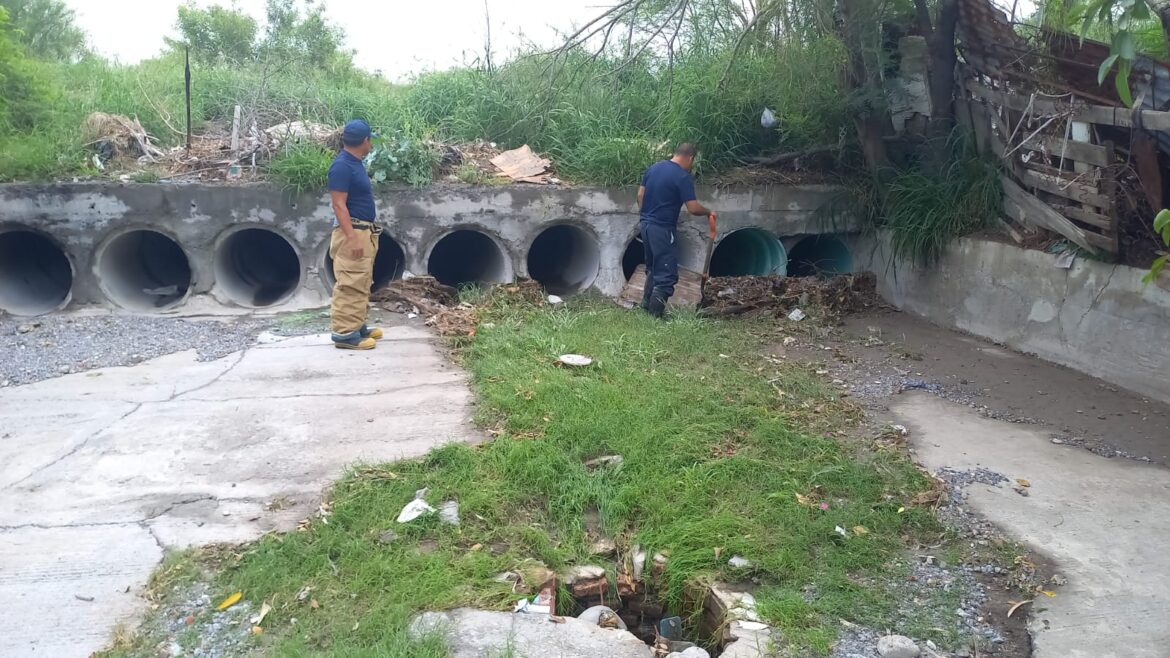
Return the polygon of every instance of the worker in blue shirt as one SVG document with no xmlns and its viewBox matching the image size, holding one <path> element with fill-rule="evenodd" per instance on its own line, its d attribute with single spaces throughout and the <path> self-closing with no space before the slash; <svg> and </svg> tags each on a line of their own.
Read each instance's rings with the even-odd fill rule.
<svg viewBox="0 0 1170 658">
<path fill-rule="evenodd" d="M 383 335 L 382 329 L 368 327 L 366 323 L 375 262 L 381 229 L 376 222 L 377 216 L 371 182 L 362 160 L 372 149 L 372 130 L 366 121 L 356 118 L 345 125 L 342 135 L 342 149 L 333 161 L 328 173 L 328 187 L 335 216 L 329 252 L 332 259 L 335 278 L 331 307 L 332 342 L 339 349 L 372 350 Z"/>
<path fill-rule="evenodd" d="M 681 207 L 685 205 L 691 215 L 715 218 L 715 214 L 697 201 L 694 182 L 691 172 L 696 158 L 696 149 L 691 143 L 682 143 L 675 150 L 672 158 L 652 164 L 644 174 L 638 192 L 638 200 L 640 211 L 640 231 L 645 253 L 646 281 L 644 285 L 642 308 L 655 317 L 661 318 L 678 281 L 678 251 L 677 226 Z"/>
</svg>

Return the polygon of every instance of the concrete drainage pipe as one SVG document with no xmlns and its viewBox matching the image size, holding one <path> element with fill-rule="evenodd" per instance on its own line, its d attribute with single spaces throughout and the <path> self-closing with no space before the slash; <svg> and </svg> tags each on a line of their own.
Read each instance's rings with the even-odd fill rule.
<svg viewBox="0 0 1170 658">
<path fill-rule="evenodd" d="M 162 233 L 150 230 L 133 230 L 115 236 L 99 249 L 96 260 L 96 274 L 101 287 L 111 301 L 126 309 L 134 311 L 154 311 L 172 307 L 184 301 L 192 282 L 192 273 L 186 254 L 176 242 Z"/>
<path fill-rule="evenodd" d="M 779 239 L 770 232 L 757 228 L 745 228 L 730 233 L 717 243 L 711 262 L 711 276 L 785 275 L 787 268 L 787 260 L 785 250 Z"/>
<path fill-rule="evenodd" d="M 427 265 L 429 273 L 442 283 L 453 286 L 497 283 L 505 281 L 508 275 L 506 257 L 498 245 L 488 236 L 475 230 L 461 229 L 446 235 L 435 244 L 431 251 Z"/>
<path fill-rule="evenodd" d="M 401 278 L 405 270 L 405 253 L 401 246 L 393 239 L 384 233 L 379 236 L 378 252 L 375 259 L 371 291 L 375 291 L 385 287 L 393 281 Z M 336 278 L 333 269 L 334 262 L 331 256 L 326 252 L 325 259 L 325 281 L 331 291 L 336 282 Z"/>
<path fill-rule="evenodd" d="M 18 229 L 0 233 L 0 309 L 15 315 L 38 315 L 59 309 L 68 301 L 72 287 L 73 269 L 63 250 L 47 237 L 36 232 Z"/>
<path fill-rule="evenodd" d="M 575 293 L 588 289 L 596 279 L 600 266 L 600 247 L 594 236 L 584 229 L 570 225 L 555 225 L 541 232 L 532 243 L 528 251 L 527 266 L 529 276 L 543 285 L 548 292 L 559 295 Z"/>
<path fill-rule="evenodd" d="M 215 255 L 214 266 L 217 287 L 232 301 L 243 306 L 256 307 L 271 306 L 283 301 L 292 295 L 300 283 L 301 275 L 301 265 L 295 249 L 285 238 L 270 230 L 258 228 L 247 228 L 232 232 L 222 239 Z"/>
<path fill-rule="evenodd" d="M 847 245 L 840 239 L 832 235 L 811 235 L 802 239 L 793 246 L 789 252 L 788 275 L 796 277 L 813 276 L 827 276 L 853 272 L 853 257 Z"/>
</svg>

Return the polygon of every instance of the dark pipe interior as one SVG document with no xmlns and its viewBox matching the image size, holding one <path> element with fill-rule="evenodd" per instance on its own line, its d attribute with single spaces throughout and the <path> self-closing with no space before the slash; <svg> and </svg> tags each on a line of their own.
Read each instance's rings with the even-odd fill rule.
<svg viewBox="0 0 1170 658">
<path fill-rule="evenodd" d="M 99 257 L 97 273 L 112 301 L 129 310 L 148 311 L 169 307 L 184 299 L 192 281 L 192 272 L 186 255 L 176 242 L 161 233 L 149 230 L 136 230 L 119 235 L 111 240 Z"/>
<path fill-rule="evenodd" d="M 33 315 L 45 313 L 56 309 L 68 299 L 72 285 L 73 271 L 68 259 L 62 250 L 46 237 L 35 232 L 24 230 L 15 230 L 0 234 L 0 308 L 15 315 Z"/>
<path fill-rule="evenodd" d="M 470 284 L 495 283 L 503 281 L 506 274 L 505 257 L 494 241 L 485 234 L 470 229 L 465 229 L 452 232 L 440 240 L 432 250 L 428 262 L 428 272 L 443 284 L 454 286 L 460 286 Z"/>
<path fill-rule="evenodd" d="M 732 232 L 719 241 L 713 252 L 710 271 L 711 276 L 742 276 L 775 274 L 782 275 L 786 274 L 787 262 L 783 246 L 775 235 L 758 228 L 747 228 Z"/>
<path fill-rule="evenodd" d="M 282 301 L 294 292 L 300 281 L 301 266 L 296 251 L 288 241 L 275 232 L 257 228 L 251 228 L 237 231 L 224 240 L 215 258 L 216 284 L 234 301 L 241 304 L 258 307 L 269 306 Z"/>
<path fill-rule="evenodd" d="M 402 277 L 405 270 L 405 254 L 403 248 L 393 239 L 384 233 L 379 236 L 378 251 L 375 258 L 371 291 L 375 291 L 385 287 L 391 282 Z M 333 269 L 333 258 L 327 254 L 325 263 L 328 273 L 327 277 L 331 287 L 336 280 Z"/>
<path fill-rule="evenodd" d="M 623 272 L 627 281 L 632 277 L 638 266 L 645 264 L 645 254 L 643 242 L 639 237 L 635 237 L 630 242 L 623 255 L 622 264 Z"/>
<path fill-rule="evenodd" d="M 548 292 L 559 295 L 579 292 L 588 288 L 595 280 L 600 264 L 600 248 L 596 240 L 586 230 L 570 225 L 558 225 L 549 228 L 540 233 L 530 247 L 527 258 L 527 265 L 529 276 L 543 285 Z"/>
<path fill-rule="evenodd" d="M 795 277 L 820 276 L 829 276 L 846 273 L 853 271 L 853 261 L 851 252 L 843 241 L 833 235 L 811 235 L 804 238 L 794 245 L 789 255 L 788 275 Z"/>
</svg>

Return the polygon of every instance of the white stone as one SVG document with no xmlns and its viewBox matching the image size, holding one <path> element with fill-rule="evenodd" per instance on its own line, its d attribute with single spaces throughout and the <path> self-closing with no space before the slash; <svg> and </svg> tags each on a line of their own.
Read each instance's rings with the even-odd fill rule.
<svg viewBox="0 0 1170 658">
<path fill-rule="evenodd" d="M 920 655 L 920 650 L 914 641 L 904 636 L 892 635 L 880 638 L 877 645 L 878 652 L 882 658 L 918 658 Z"/>
<path fill-rule="evenodd" d="M 464 608 L 442 613 L 425 613 L 414 618 L 408 631 L 413 639 L 436 633 L 444 636 L 453 658 L 479 658 L 506 654 L 509 650 L 514 655 L 565 658 L 653 658 L 651 648 L 629 632 L 618 629 L 601 628 L 597 624 L 571 617 L 564 618 L 562 623 L 551 623 L 546 615 L 517 614 L 484 611 Z"/>
</svg>

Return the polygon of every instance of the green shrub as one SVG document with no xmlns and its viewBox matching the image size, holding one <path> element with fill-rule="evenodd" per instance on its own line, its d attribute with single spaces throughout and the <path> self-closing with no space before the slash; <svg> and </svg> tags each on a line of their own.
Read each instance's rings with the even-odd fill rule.
<svg viewBox="0 0 1170 658">
<path fill-rule="evenodd" d="M 275 179 L 283 184 L 285 188 L 297 194 L 323 191 L 327 185 L 328 172 L 335 154 L 321 147 L 311 144 L 298 144 L 287 149 L 272 159 L 268 166 L 268 170 Z"/>
</svg>

